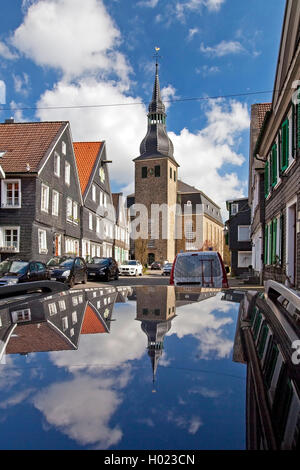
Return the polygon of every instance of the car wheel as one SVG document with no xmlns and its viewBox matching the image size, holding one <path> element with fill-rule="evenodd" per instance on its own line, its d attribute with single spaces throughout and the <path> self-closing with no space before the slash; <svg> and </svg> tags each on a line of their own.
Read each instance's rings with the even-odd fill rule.
<svg viewBox="0 0 300 470">
<path fill-rule="evenodd" d="M 87 274 L 84 274 L 84 278 L 83 279 L 82 284 L 86 284 L 87 282 Z"/>
<path fill-rule="evenodd" d="M 68 283 L 69 287 L 72 288 L 75 284 L 75 280 L 73 275 L 69 280 Z"/>
</svg>

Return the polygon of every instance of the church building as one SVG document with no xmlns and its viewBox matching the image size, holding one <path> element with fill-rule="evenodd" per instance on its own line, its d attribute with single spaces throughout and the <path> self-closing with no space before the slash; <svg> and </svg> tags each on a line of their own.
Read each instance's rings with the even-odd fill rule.
<svg viewBox="0 0 300 470">
<path fill-rule="evenodd" d="M 168 261 L 172 263 L 178 251 L 209 249 L 218 250 L 222 256 L 223 248 L 223 224 L 219 207 L 201 191 L 178 180 L 178 173 L 179 165 L 174 156 L 174 148 L 166 129 L 166 115 L 165 106 L 162 100 L 158 72 L 158 63 L 156 62 L 155 78 L 152 96 L 148 109 L 148 119 L 146 135 L 140 145 L 140 155 L 133 160 L 135 165 L 135 193 L 127 197 L 127 206 L 131 208 L 131 221 L 139 219 L 140 236 L 135 238 L 134 249 L 131 253 L 132 257 L 141 258 L 141 245 L 145 255 L 143 261 L 150 264 L 154 261 L 163 262 Z"/>
</svg>

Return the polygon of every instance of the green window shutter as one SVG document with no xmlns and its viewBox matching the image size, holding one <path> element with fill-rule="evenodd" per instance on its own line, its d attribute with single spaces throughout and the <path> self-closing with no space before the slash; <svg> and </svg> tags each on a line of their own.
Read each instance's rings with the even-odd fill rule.
<svg viewBox="0 0 300 470">
<path fill-rule="evenodd" d="M 277 219 L 274 219 L 272 225 L 272 257 L 271 261 L 272 263 L 276 263 L 276 254 L 277 236 Z"/>
<path fill-rule="evenodd" d="M 265 229 L 265 235 L 264 252 L 264 264 L 267 265 L 268 263 L 268 227 L 266 224 Z"/>
<path fill-rule="evenodd" d="M 269 192 L 269 162 L 267 161 L 265 165 L 264 179 L 265 195 L 265 199 L 268 196 Z"/>
<path fill-rule="evenodd" d="M 288 166 L 289 145 L 289 121 L 287 120 L 283 123 L 282 128 L 282 153 L 281 166 L 281 170 L 284 171 Z"/>
<path fill-rule="evenodd" d="M 279 233 L 280 238 L 279 241 L 279 260 L 282 265 L 283 245 L 284 240 L 283 235 L 283 216 L 281 213 L 279 223 L 280 224 Z"/>
<path fill-rule="evenodd" d="M 258 355 L 260 359 L 262 359 L 265 348 L 267 338 L 269 330 L 269 329 L 266 323 L 264 323 L 261 329 L 258 342 Z"/>
<path fill-rule="evenodd" d="M 272 148 L 271 157 L 271 182 L 273 188 L 276 185 L 277 181 L 277 144 L 274 144 Z"/>
</svg>

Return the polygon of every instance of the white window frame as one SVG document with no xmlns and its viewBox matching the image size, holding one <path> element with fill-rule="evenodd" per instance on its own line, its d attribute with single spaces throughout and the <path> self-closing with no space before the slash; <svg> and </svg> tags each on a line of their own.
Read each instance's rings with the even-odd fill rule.
<svg viewBox="0 0 300 470">
<path fill-rule="evenodd" d="M 2 203 L 0 207 L 8 209 L 12 208 L 13 209 L 17 208 L 21 208 L 21 180 L 19 179 L 5 179 L 1 181 L 1 199 Z M 15 192 L 13 188 L 13 196 L 12 194 L 13 204 L 8 206 L 7 201 L 7 184 L 11 184 L 15 185 L 17 183 L 19 187 L 19 191 L 18 204 L 14 203 L 15 199 L 14 192 Z"/>
<path fill-rule="evenodd" d="M 250 234 L 251 226 L 249 225 L 238 225 L 238 241 L 241 242 L 247 242 L 251 240 Z M 241 239 L 240 236 L 240 229 L 244 229 L 242 228 L 248 228 L 248 238 L 246 239 Z"/>
<path fill-rule="evenodd" d="M 101 222 L 100 224 L 101 220 L 100 217 L 96 217 L 96 233 L 99 234 L 101 230 Z"/>
<path fill-rule="evenodd" d="M 63 140 L 62 143 L 62 148 L 61 146 L 62 150 L 62 154 L 65 155 L 66 155 L 66 144 Z"/>
<path fill-rule="evenodd" d="M 236 215 L 238 212 L 238 203 L 232 203 L 231 206 L 231 215 Z M 235 211 L 234 209 L 235 207 Z"/>
<path fill-rule="evenodd" d="M 0 244 L 1 248 L 9 248 L 9 246 L 13 247 L 15 247 L 15 249 L 11 252 L 19 252 L 20 250 L 20 226 L 2 226 L 4 227 L 0 227 Z M 17 245 L 6 245 L 5 242 L 5 231 L 7 230 L 11 230 L 9 231 L 16 230 L 17 232 Z"/>
<path fill-rule="evenodd" d="M 89 229 L 92 230 L 93 230 L 93 215 L 90 211 L 89 213 Z"/>
<path fill-rule="evenodd" d="M 73 219 L 73 223 L 77 225 L 78 225 L 78 220 L 79 222 L 78 215 L 78 206 L 77 202 L 73 201 L 73 207 L 72 205 L 73 211 L 73 215 L 72 213 Z"/>
<path fill-rule="evenodd" d="M 38 238 L 39 254 L 46 254 L 48 253 L 47 242 L 47 234 L 46 230 L 42 229 L 38 229 Z"/>
<path fill-rule="evenodd" d="M 252 252 L 250 251 L 238 251 L 238 262 L 237 267 L 240 268 L 248 268 L 248 266 L 252 264 Z M 243 255 L 245 256 L 246 254 L 249 255 L 250 262 L 248 263 L 250 264 L 244 265 L 241 266 L 239 262 L 239 257 Z"/>
<path fill-rule="evenodd" d="M 41 211 L 48 213 L 49 211 L 49 186 L 45 185 L 47 184 L 42 183 L 41 186 Z"/>
<path fill-rule="evenodd" d="M 70 186 L 70 170 L 71 166 L 69 162 L 67 161 L 65 161 L 65 184 L 68 186 Z"/>
<path fill-rule="evenodd" d="M 96 201 L 96 185 L 94 184 L 92 184 L 92 199 L 95 203 Z"/>
<path fill-rule="evenodd" d="M 59 192 L 55 190 L 53 190 L 52 193 L 52 215 L 57 216 L 59 215 Z"/>
<path fill-rule="evenodd" d="M 68 222 L 73 222 L 73 202 L 71 198 L 67 197 L 66 202 L 66 218 Z"/>
<path fill-rule="evenodd" d="M 60 169 L 60 156 L 56 151 L 54 154 L 54 175 L 58 177 L 60 177 L 61 172 Z"/>
</svg>

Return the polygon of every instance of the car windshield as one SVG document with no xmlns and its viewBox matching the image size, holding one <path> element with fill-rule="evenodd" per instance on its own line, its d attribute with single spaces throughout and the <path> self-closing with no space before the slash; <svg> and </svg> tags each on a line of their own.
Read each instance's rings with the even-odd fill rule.
<svg viewBox="0 0 300 470">
<path fill-rule="evenodd" d="M 92 258 L 92 261 L 91 259 L 90 264 L 105 265 L 109 263 L 109 260 L 106 258 L 100 258 L 94 257 L 96 258 Z"/>
<path fill-rule="evenodd" d="M 28 262 L 18 261 L 13 261 L 9 269 L 9 272 L 12 273 L 18 273 L 22 274 L 25 273 L 29 263 Z"/>
<path fill-rule="evenodd" d="M 59 265 L 64 268 L 67 267 L 69 268 L 73 266 L 74 260 L 75 259 L 68 259 L 64 261 Z"/>
<path fill-rule="evenodd" d="M 60 258 L 52 258 L 47 262 L 47 266 L 54 266 L 59 265 L 60 261 Z"/>
<path fill-rule="evenodd" d="M 128 260 L 130 261 L 125 261 L 121 264 L 126 265 L 137 265 L 137 261 L 133 260 Z"/>
</svg>

